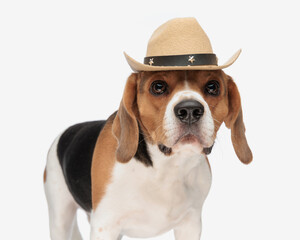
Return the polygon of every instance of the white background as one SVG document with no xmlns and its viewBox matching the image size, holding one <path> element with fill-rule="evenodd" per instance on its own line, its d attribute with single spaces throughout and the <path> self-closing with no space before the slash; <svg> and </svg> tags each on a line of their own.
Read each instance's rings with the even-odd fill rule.
<svg viewBox="0 0 300 240">
<path fill-rule="evenodd" d="M 146 51 L 147 42 L 154 30 L 170 18 L 192 16 L 196 17 L 210 38 L 220 63 L 224 62 L 239 48 L 243 49 L 242 54 L 234 65 L 224 71 L 235 79 L 241 93 L 248 140 L 254 155 L 254 162 L 248 166 L 242 165 L 235 156 L 230 140 L 230 131 L 223 126 L 219 133 L 216 145 L 210 157 L 213 175 L 213 184 L 203 210 L 203 239 L 259 240 L 272 239 L 300 240 L 300 214 L 299 99 L 299 71 L 300 39 L 299 28 L 300 18 L 298 1 L 241 1 L 237 0 L 215 1 L 177 1 L 172 0 L 124 1 L 32 1 L 1 0 L 0 5 L 0 122 L 0 191 L 0 216 L 1 224 L 0 239 L 49 239 L 47 206 L 43 191 L 42 177 L 48 149 L 54 138 L 67 127 L 77 122 L 106 118 L 118 108 L 126 79 L 131 71 L 123 56 L 124 50 L 137 60 L 142 61 Z M 88 223 L 80 211 L 80 221 L 84 239 L 88 239 Z M 174 239 L 171 232 L 153 239 Z"/>
</svg>

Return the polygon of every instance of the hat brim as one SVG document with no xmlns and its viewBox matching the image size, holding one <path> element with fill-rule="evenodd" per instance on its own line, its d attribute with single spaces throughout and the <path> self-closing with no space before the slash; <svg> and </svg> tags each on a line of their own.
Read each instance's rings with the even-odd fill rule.
<svg viewBox="0 0 300 240">
<path fill-rule="evenodd" d="M 125 52 L 124 53 L 126 59 L 132 70 L 136 72 L 147 71 L 161 71 L 182 70 L 215 70 L 227 68 L 235 62 L 239 56 L 241 52 L 240 48 L 229 60 L 222 65 L 208 65 L 188 66 L 153 66 L 144 64 L 137 61 L 132 58 Z"/>
</svg>

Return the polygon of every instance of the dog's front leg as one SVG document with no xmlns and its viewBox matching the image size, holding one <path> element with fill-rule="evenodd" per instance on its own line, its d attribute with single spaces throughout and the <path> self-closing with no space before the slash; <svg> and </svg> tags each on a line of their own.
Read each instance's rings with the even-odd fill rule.
<svg viewBox="0 0 300 240">
<path fill-rule="evenodd" d="M 175 240 L 184 240 L 188 239 L 189 240 L 198 240 L 200 239 L 202 226 L 201 221 L 201 214 L 191 213 L 190 212 L 174 229 Z"/>
</svg>

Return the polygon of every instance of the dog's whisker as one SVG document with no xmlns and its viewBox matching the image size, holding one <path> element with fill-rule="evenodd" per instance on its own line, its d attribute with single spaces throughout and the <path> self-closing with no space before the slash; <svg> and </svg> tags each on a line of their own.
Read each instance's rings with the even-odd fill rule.
<svg viewBox="0 0 300 240">
<path fill-rule="evenodd" d="M 223 123 L 218 120 L 214 118 L 212 119 L 220 124 Z"/>
</svg>

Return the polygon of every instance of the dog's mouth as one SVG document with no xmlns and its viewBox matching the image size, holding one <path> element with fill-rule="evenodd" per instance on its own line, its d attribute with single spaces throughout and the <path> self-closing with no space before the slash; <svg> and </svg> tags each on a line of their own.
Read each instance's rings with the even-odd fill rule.
<svg viewBox="0 0 300 240">
<path fill-rule="evenodd" d="M 195 135 L 191 133 L 187 133 L 183 135 L 184 136 L 179 137 L 177 141 L 176 140 L 175 145 L 179 143 L 184 144 L 189 144 L 198 143 L 196 142 L 200 143 L 200 141 L 199 137 L 198 137 Z"/>
<path fill-rule="evenodd" d="M 208 147 L 203 147 L 201 143 L 200 137 L 197 136 L 191 133 L 185 133 L 176 140 L 175 143 L 172 147 L 169 147 L 161 143 L 159 144 L 158 145 L 159 150 L 166 155 L 171 155 L 172 151 L 172 148 L 175 148 L 179 146 L 180 145 L 188 145 L 188 144 L 192 145 L 196 145 L 201 146 L 202 150 L 202 154 L 203 153 L 207 155 L 211 153 L 214 143 L 212 146 Z"/>
</svg>

